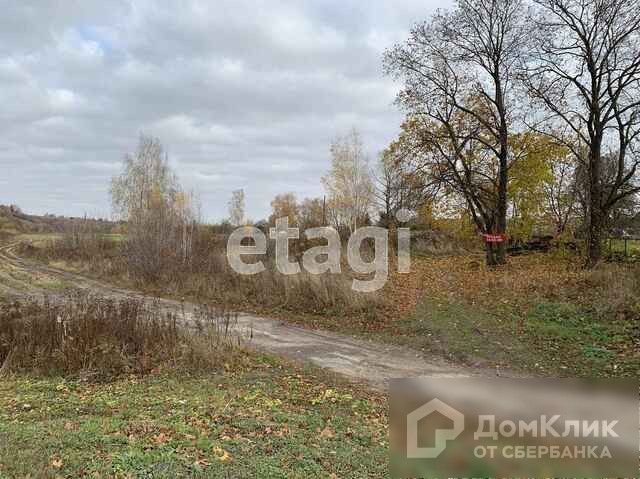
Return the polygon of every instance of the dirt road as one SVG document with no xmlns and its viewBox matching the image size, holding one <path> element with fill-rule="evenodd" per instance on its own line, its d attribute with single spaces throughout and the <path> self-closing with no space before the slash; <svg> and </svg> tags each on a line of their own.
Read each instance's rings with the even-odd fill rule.
<svg viewBox="0 0 640 479">
<path fill-rule="evenodd" d="M 495 371 L 460 367 L 437 357 L 427 358 L 422 354 L 404 347 L 374 343 L 335 333 L 301 328 L 282 321 L 245 314 L 239 314 L 235 334 L 241 335 L 249 346 L 271 353 L 306 362 L 325 368 L 359 382 L 367 383 L 377 389 L 385 389 L 388 379 L 421 376 L 446 377 L 475 376 L 495 376 Z M 185 321 L 189 320 L 196 305 L 163 299 L 150 298 L 135 292 L 110 285 L 72 273 L 63 271 L 23 259 L 16 255 L 15 250 L 18 242 L 0 247 L 0 293 L 10 296 L 36 296 L 56 294 L 67 288 L 76 288 L 115 298 L 133 297 L 148 300 L 155 299 L 165 309 L 184 313 Z"/>
</svg>

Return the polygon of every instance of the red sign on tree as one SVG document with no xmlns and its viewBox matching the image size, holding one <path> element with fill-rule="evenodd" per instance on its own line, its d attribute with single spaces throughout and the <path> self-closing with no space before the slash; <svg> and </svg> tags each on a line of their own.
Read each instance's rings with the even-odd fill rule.
<svg viewBox="0 0 640 479">
<path fill-rule="evenodd" d="M 483 237 L 487 243 L 501 243 L 507 241 L 507 237 L 508 236 L 504 235 L 482 234 Z"/>
</svg>

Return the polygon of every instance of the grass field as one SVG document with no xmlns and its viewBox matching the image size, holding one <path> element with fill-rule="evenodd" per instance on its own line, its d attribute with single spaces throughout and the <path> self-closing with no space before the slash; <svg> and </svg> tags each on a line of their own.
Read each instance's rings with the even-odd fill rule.
<svg viewBox="0 0 640 479">
<path fill-rule="evenodd" d="M 640 268 L 636 265 L 604 265 L 596 271 L 583 271 L 573 257 L 560 258 L 553 255 L 535 254 L 510 258 L 508 266 L 496 271 L 489 270 L 472 258 L 425 259 L 416 261 L 413 280 L 416 293 L 409 299 L 401 297 L 395 300 L 397 309 L 415 300 L 415 308 L 410 306 L 398 321 L 383 321 L 379 335 L 428 351 L 436 351 L 462 362 L 519 370 L 541 375 L 562 376 L 636 376 L 640 370 Z M 403 295 L 412 286 L 405 281 Z"/>
<path fill-rule="evenodd" d="M 223 478 L 251 477 L 270 478 L 387 478 L 386 402 L 374 394 L 364 392 L 311 370 L 302 370 L 267 357 L 255 357 L 250 368 L 235 369 L 231 366 L 223 373 L 190 377 L 160 374 L 143 377 L 123 377 L 107 383 L 91 384 L 72 379 L 17 376 L 0 381 L 0 477 L 200 477 Z"/>
<path fill-rule="evenodd" d="M 480 257 L 468 256 L 414 258 L 410 275 L 394 274 L 384 291 L 386 305 L 374 319 L 362 317 L 349 318 L 334 316 L 289 316 L 289 320 L 312 326 L 366 336 L 375 340 L 408 345 L 428 355 L 439 355 L 466 364 L 545 376 L 563 376 L 636 377 L 640 372 L 640 267 L 636 264 L 606 264 L 595 271 L 584 271 L 576 257 L 558 257 L 552 254 L 533 254 L 509 258 L 508 266 L 495 270 L 486 269 Z"/>
<path fill-rule="evenodd" d="M 146 376 L 121 376 L 104 383 L 91 383 L 74 376 L 65 378 L 16 375 L 0 380 L 0 477 L 183 477 L 338 478 L 387 477 L 387 406 L 385 398 L 312 369 L 295 366 L 270 357 L 251 354 L 245 364 L 225 364 L 224 369 L 205 374 L 180 374 L 158 371 Z M 637 376 L 640 369 L 639 291 L 640 275 L 637 265 L 606 265 L 596 271 L 583 271 L 574 258 L 537 254 L 511 258 L 507 267 L 489 271 L 478 257 L 414 258 L 411 275 L 392 275 L 375 316 L 313 315 L 294 314 L 278 309 L 260 311 L 301 324 L 352 333 L 373 339 L 408 345 L 428 355 L 440 355 L 462 363 L 524 372 L 544 376 Z"/>
<path fill-rule="evenodd" d="M 396 324 L 393 329 L 394 339 L 422 350 L 439 352 L 458 362 L 527 372 L 543 376 L 614 377 L 622 376 L 633 377 L 640 371 L 640 357 L 633 343 L 634 325 L 631 321 L 609 321 L 590 311 L 565 302 L 539 302 L 524 312 L 505 307 L 498 311 L 489 311 L 471 307 L 458 302 L 424 301 L 413 314 Z"/>
<path fill-rule="evenodd" d="M 392 273 L 389 282 L 377 299 L 378 303 L 364 314 L 326 311 L 320 314 L 307 314 L 277 307 L 259 307 L 249 301 L 241 308 L 305 325 L 369 337 L 378 341 L 405 344 L 431 355 L 443 355 L 457 362 L 542 375 L 583 376 L 635 376 L 640 369 L 640 264 L 605 264 L 595 271 L 582 270 L 580 259 L 570 254 L 549 253 L 511 257 L 507 266 L 496 270 L 486 269 L 481 256 L 414 257 L 410 275 Z M 186 292 L 154 290 L 154 294 L 181 297 Z"/>
<path fill-rule="evenodd" d="M 388 477 L 387 404 L 384 397 L 322 371 L 242 348 L 217 330 L 203 329 L 194 334 L 173 328 L 170 322 L 146 323 L 154 310 L 141 309 L 129 300 L 114 304 L 105 298 L 67 297 L 72 303 L 41 305 L 3 305 L 0 351 L 0 373 L 0 478 L 45 477 L 144 477 L 163 478 L 186 477 L 335 478 Z"/>
</svg>

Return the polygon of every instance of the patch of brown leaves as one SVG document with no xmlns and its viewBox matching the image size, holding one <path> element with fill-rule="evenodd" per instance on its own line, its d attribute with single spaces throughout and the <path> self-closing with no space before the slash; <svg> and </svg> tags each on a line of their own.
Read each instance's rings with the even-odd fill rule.
<svg viewBox="0 0 640 479">
<path fill-rule="evenodd" d="M 614 265 L 603 265 L 597 271 L 582 270 L 579 258 L 561 258 L 553 255 L 540 253 L 508 258 L 508 264 L 497 268 L 488 268 L 480 255 L 413 258 L 410 274 L 390 273 L 390 280 L 385 290 L 387 308 L 386 315 L 390 318 L 400 318 L 413 311 L 424 298 L 462 301 L 468 304 L 494 308 L 501 305 L 519 306 L 535 300 L 552 300 L 567 299 L 577 303 L 589 303 L 598 297 L 609 296 L 615 293 L 622 300 L 632 294 L 631 290 L 637 285 L 638 272 L 634 266 Z"/>
</svg>

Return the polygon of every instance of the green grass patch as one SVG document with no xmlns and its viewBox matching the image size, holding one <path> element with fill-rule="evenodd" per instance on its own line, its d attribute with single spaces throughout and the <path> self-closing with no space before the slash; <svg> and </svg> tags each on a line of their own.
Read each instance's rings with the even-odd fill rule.
<svg viewBox="0 0 640 479">
<path fill-rule="evenodd" d="M 46 275 L 38 274 L 31 274 L 24 271 L 12 269 L 0 270 L 0 284 L 4 284 L 18 290 L 26 291 L 34 287 L 54 291 L 62 291 L 70 288 L 71 284 L 61 279 Z"/>
<path fill-rule="evenodd" d="M 102 237 L 104 238 L 112 241 L 118 243 L 122 242 L 126 240 L 126 235 L 122 234 L 103 234 Z"/>
<path fill-rule="evenodd" d="M 611 253 L 623 253 L 627 252 L 628 255 L 633 256 L 640 256 L 640 240 L 633 239 L 629 239 L 625 241 L 624 239 L 612 239 L 604 242 L 605 251 L 609 251 Z M 626 248 L 624 247 L 626 242 Z"/>
<path fill-rule="evenodd" d="M 0 477 L 74 477 L 99 475 L 113 477 L 179 477 L 342 478 L 387 477 L 386 403 L 375 396 L 331 383 L 309 371 L 303 372 L 282 365 L 271 359 L 260 359 L 256 368 L 239 372 L 231 371 L 218 375 L 179 377 L 169 375 L 123 378 L 104 384 L 90 384 L 58 378 L 42 379 L 20 376 L 0 381 Z"/>
<path fill-rule="evenodd" d="M 0 266 L 0 284 L 7 286 L 13 289 L 21 291 L 25 291 L 29 289 L 27 284 L 25 284 L 24 280 L 25 278 L 15 274 L 15 272 L 8 270 L 3 270 Z"/>
<path fill-rule="evenodd" d="M 31 283 L 35 286 L 44 289 L 54 291 L 62 291 L 70 289 L 72 286 L 71 284 L 63 280 L 53 277 L 43 277 L 41 278 L 37 278 Z"/>
<path fill-rule="evenodd" d="M 20 241 L 30 241 L 35 243 L 39 243 L 47 241 L 54 241 L 62 238 L 64 236 L 59 233 L 24 233 L 16 237 L 15 240 Z"/>
<path fill-rule="evenodd" d="M 458 302 L 428 300 L 424 302 L 409 317 L 394 323 L 384 334 L 393 334 L 394 340 L 428 352 L 448 355 L 451 359 L 471 364 L 525 371 L 547 375 L 598 377 L 636 376 L 640 368 L 640 355 L 637 349 L 639 337 L 637 321 L 632 318 L 618 317 L 611 313 L 589 310 L 570 303 L 560 302 L 538 302 L 522 309 L 506 305 L 498 306 L 492 311 Z"/>
</svg>

